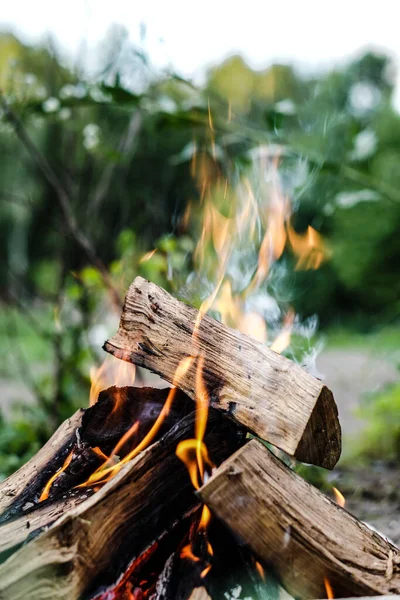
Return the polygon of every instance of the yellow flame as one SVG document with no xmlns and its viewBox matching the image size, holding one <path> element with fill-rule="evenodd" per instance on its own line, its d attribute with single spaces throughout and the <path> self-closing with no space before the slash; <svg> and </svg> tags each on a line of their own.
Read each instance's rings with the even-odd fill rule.
<svg viewBox="0 0 400 600">
<path fill-rule="evenodd" d="M 333 491 L 335 498 L 336 503 L 343 508 L 345 505 L 345 498 L 343 494 L 335 487 L 333 487 Z"/>
<path fill-rule="evenodd" d="M 65 460 L 63 465 L 49 480 L 43 490 L 39 498 L 39 502 L 41 502 L 47 499 L 48 499 L 49 494 L 52 486 L 54 482 L 68 466 L 70 463 L 72 459 L 73 453 L 73 451 L 71 451 Z"/>
<path fill-rule="evenodd" d="M 154 255 L 157 251 L 157 248 L 154 249 L 146 253 L 140 258 L 139 263 L 140 264 L 149 261 Z"/>
</svg>

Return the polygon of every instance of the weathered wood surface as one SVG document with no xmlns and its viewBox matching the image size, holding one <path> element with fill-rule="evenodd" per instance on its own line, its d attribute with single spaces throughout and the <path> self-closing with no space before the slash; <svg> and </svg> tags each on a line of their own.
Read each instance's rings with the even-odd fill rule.
<svg viewBox="0 0 400 600">
<path fill-rule="evenodd" d="M 117 561 L 120 569 L 124 559 L 129 560 L 140 554 L 161 533 L 197 502 L 185 467 L 175 454 L 177 442 L 193 435 L 194 419 L 193 414 L 184 418 L 159 440 L 129 463 L 109 482 L 95 494 L 57 520 L 50 528 L 15 553 L 0 566 L 0 599 L 5 600 L 25 600 L 30 597 L 39 600 L 76 599 L 89 589 L 98 575 L 105 570 L 112 579 L 117 574 L 112 572 L 113 561 Z M 218 462 L 230 455 L 239 445 L 241 438 L 235 428 L 213 411 L 210 418 L 206 441 L 212 457 Z"/>
<path fill-rule="evenodd" d="M 68 445 L 76 430 L 80 427 L 84 410 L 80 409 L 73 416 L 62 423 L 62 424 L 44 446 L 40 449 L 37 454 L 17 471 L 0 484 L 0 515 L 10 506 L 26 487 L 29 481 L 34 479 L 37 475 L 46 470 L 47 465 L 53 464 L 54 469 L 54 461 L 57 457 L 64 446 Z"/>
<path fill-rule="evenodd" d="M 310 598 L 326 598 L 324 576 L 328 579 L 335 597 L 341 597 L 400 593 L 400 553 L 399 549 L 351 515 L 292 471 L 257 440 L 252 440 L 221 465 L 206 484 L 199 490 L 199 496 L 222 521 L 247 544 L 264 564 L 272 563 L 287 590 L 295 597 Z"/>
<path fill-rule="evenodd" d="M 180 360 L 188 356 L 204 356 L 203 378 L 209 392 L 211 405 L 220 410 L 255 434 L 282 449 L 299 460 L 330 468 L 334 467 L 341 453 L 341 433 L 336 405 L 332 394 L 328 388 L 293 362 L 275 353 L 259 342 L 224 325 L 209 316 L 203 317 L 195 334 L 195 324 L 200 312 L 174 298 L 161 288 L 138 276 L 129 288 L 117 334 L 105 343 L 104 349 L 119 358 L 147 368 L 172 383 Z M 196 363 L 180 380 L 179 387 L 194 400 L 196 395 Z"/>
</svg>

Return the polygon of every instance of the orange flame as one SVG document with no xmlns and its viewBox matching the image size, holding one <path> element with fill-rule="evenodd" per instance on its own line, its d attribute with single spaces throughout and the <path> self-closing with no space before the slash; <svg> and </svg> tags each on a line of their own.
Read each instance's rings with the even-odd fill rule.
<svg viewBox="0 0 400 600">
<path fill-rule="evenodd" d="M 124 434 L 112 452 L 109 459 L 102 465 L 83 483 L 77 487 L 86 487 L 94 484 L 105 483 L 118 473 L 124 465 L 133 460 L 136 456 L 150 445 L 158 433 L 165 419 L 169 413 L 177 391 L 176 385 L 189 369 L 194 361 L 193 357 L 187 357 L 179 363 L 173 382 L 174 387 L 171 388 L 165 403 L 157 418 L 149 431 L 137 446 L 130 452 L 117 464 L 113 464 L 112 460 L 127 439 L 132 436 L 138 427 L 137 423 L 133 424 L 131 428 Z"/>
<path fill-rule="evenodd" d="M 306 234 L 299 234 L 290 226 L 288 229 L 288 236 L 292 249 L 298 260 L 295 269 L 298 270 L 316 270 L 321 266 L 328 256 L 328 253 L 322 239 L 321 235 L 313 228 L 309 225 Z"/>
<path fill-rule="evenodd" d="M 256 560 L 255 562 L 255 566 L 258 573 L 263 582 L 265 582 L 266 581 L 265 570 L 263 566 Z"/>
<path fill-rule="evenodd" d="M 331 600 L 335 598 L 332 587 L 328 578 L 326 577 L 324 577 L 324 583 L 327 596 L 328 599 Z"/>
<path fill-rule="evenodd" d="M 343 494 L 335 487 L 333 487 L 333 491 L 335 498 L 336 503 L 343 508 L 345 505 L 345 498 Z"/>
<path fill-rule="evenodd" d="M 91 385 L 89 397 L 89 402 L 90 406 L 96 403 L 100 392 L 105 389 L 111 386 L 131 386 L 134 384 L 136 373 L 136 367 L 132 364 L 128 362 L 114 358 L 113 356 L 107 356 L 102 364 L 99 368 L 93 367 L 91 368 L 90 373 Z"/>
<path fill-rule="evenodd" d="M 210 473 L 214 466 L 209 457 L 207 448 L 203 440 L 205 434 L 207 423 L 209 404 L 209 397 L 203 377 L 204 365 L 204 356 L 200 355 L 197 363 L 195 383 L 196 385 L 196 405 L 195 428 L 195 439 L 190 439 L 184 440 L 178 444 L 176 451 L 176 455 L 186 466 L 193 486 L 196 490 L 200 488 L 200 480 L 204 483 L 206 467 Z M 211 518 L 211 513 L 207 506 L 203 505 L 202 512 L 199 523 L 198 530 L 205 533 L 210 522 Z M 207 551 L 210 557 L 214 554 L 211 544 L 207 540 Z M 204 578 L 211 568 L 211 563 L 202 572 L 200 576 Z M 196 336 L 196 329 L 193 335 Z M 192 547 L 191 552 L 193 556 Z"/>
</svg>

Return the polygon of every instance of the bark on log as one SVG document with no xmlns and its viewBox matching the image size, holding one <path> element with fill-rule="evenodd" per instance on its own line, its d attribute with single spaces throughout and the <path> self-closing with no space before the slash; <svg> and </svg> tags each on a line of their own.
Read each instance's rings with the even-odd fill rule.
<svg viewBox="0 0 400 600">
<path fill-rule="evenodd" d="M 105 343 L 104 349 L 119 358 L 149 369 L 172 383 L 179 362 L 185 357 L 203 355 L 205 359 L 203 378 L 209 392 L 211 405 L 252 432 L 294 456 L 299 460 L 332 469 L 339 458 L 341 449 L 341 433 L 336 405 L 332 394 L 328 388 L 293 362 L 270 350 L 259 342 L 224 325 L 208 316 L 203 316 L 196 335 L 192 335 L 199 312 L 174 298 L 161 288 L 138 276 L 129 288 L 117 334 Z M 196 395 L 196 364 L 180 379 L 179 386 L 193 400 Z"/>
<path fill-rule="evenodd" d="M 111 582 L 116 578 L 116 562 L 120 570 L 125 559 L 129 560 L 141 554 L 145 548 L 192 506 L 197 502 L 185 467 L 175 454 L 177 442 L 193 435 L 194 419 L 193 414 L 184 418 L 159 440 L 129 463 L 109 482 L 102 489 L 56 521 L 50 528 L 15 553 L 0 566 L 0 599 L 5 600 L 22 600 L 28 598 L 39 600 L 76 599 L 91 588 L 99 574 L 106 572 Z M 242 437 L 234 427 L 212 410 L 205 439 L 213 459 L 219 462 L 239 446 Z"/>
<path fill-rule="evenodd" d="M 287 590 L 296 597 L 311 598 L 326 598 L 324 578 L 328 579 L 335 597 L 357 596 L 400 593 L 400 550 L 306 482 L 285 465 L 257 440 L 252 440 L 221 465 L 206 484 L 199 490 L 199 496 L 220 519 L 249 546 L 262 562 L 272 564 Z"/>
</svg>

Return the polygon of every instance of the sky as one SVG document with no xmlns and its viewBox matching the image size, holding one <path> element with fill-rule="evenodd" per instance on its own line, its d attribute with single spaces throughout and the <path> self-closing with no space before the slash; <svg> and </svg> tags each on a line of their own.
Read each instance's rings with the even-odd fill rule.
<svg viewBox="0 0 400 600">
<path fill-rule="evenodd" d="M 193 77 L 214 62 L 218 62 L 233 53 L 241 53 L 253 68 L 262 68 L 276 61 L 289 62 L 309 70 L 318 70 L 348 60 L 364 47 L 383 49 L 400 62 L 400 36 L 398 32 L 397 0 L 382 0 L 378 3 L 365 0 L 338 0 L 331 2 L 308 0 L 203 0 L 198 3 L 180 0 L 69 0 L 65 2 L 50 0 L 0 0 L 0 29 L 11 29 L 28 41 L 38 41 L 49 31 L 55 36 L 65 53 L 75 59 L 82 50 L 84 41 L 89 49 L 94 49 L 112 23 L 123 24 L 128 30 L 132 41 L 139 42 L 140 22 L 146 23 L 147 33 L 144 45 L 154 65 L 161 67 L 171 66 L 186 77 Z"/>
</svg>

